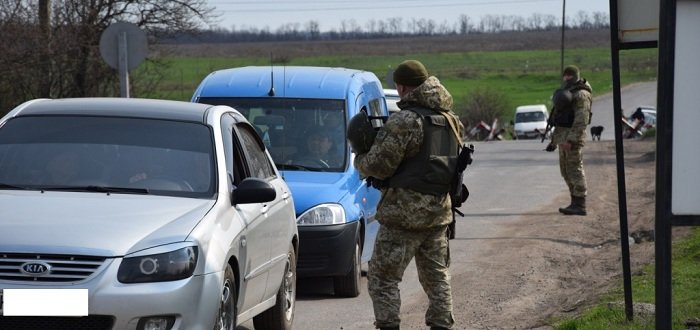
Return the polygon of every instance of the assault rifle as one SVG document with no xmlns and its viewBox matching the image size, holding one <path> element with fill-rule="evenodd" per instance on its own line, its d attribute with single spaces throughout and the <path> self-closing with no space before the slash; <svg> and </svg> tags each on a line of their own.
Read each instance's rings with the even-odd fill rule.
<svg viewBox="0 0 700 330">
<path fill-rule="evenodd" d="M 467 188 L 463 183 L 463 175 L 468 165 L 472 164 L 473 159 L 472 155 L 474 152 L 474 147 L 473 143 L 468 145 L 463 145 L 458 156 L 456 171 L 451 184 L 450 190 L 450 194 L 453 212 L 463 217 L 465 215 L 457 209 L 466 201 L 469 195 L 469 192 Z"/>
<path fill-rule="evenodd" d="M 543 134 L 542 133 L 541 142 L 542 144 L 546 138 L 548 133 L 549 133 L 552 128 L 552 123 L 551 125 L 550 120 L 548 120 L 547 123 L 546 128 Z"/>
</svg>

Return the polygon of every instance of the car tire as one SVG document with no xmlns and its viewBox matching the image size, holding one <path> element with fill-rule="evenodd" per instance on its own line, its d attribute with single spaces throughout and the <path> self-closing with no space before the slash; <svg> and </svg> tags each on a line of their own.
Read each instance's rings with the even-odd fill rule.
<svg viewBox="0 0 700 330">
<path fill-rule="evenodd" d="M 231 266 L 227 264 L 224 273 L 223 283 L 220 296 L 219 297 L 219 308 L 217 312 L 216 321 L 214 328 L 214 330 L 232 330 L 237 328 L 237 294 L 238 296 L 236 281 Z"/>
<path fill-rule="evenodd" d="M 255 329 L 267 329 L 292 330 L 294 315 L 294 310 L 296 302 L 296 282 L 297 278 L 296 263 L 296 254 L 293 246 L 290 244 L 285 267 L 285 273 L 283 277 L 282 282 L 276 296 L 276 302 L 274 306 L 253 318 L 253 321 Z"/>
<path fill-rule="evenodd" d="M 355 243 L 355 247 L 352 259 L 352 263 L 350 271 L 346 275 L 334 277 L 334 290 L 336 296 L 345 297 L 357 297 L 360 293 L 361 271 L 361 242 L 359 236 L 358 236 Z"/>
</svg>

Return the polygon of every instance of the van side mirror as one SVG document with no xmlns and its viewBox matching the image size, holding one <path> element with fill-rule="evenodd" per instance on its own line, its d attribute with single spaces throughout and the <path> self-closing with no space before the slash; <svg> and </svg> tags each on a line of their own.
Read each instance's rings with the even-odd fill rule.
<svg viewBox="0 0 700 330">
<path fill-rule="evenodd" d="M 514 121 L 512 120 L 510 120 L 510 125 L 513 126 L 514 126 Z"/>
<path fill-rule="evenodd" d="M 231 205 L 269 202 L 276 198 L 276 192 L 273 186 L 261 179 L 257 178 L 247 178 L 240 182 L 239 186 L 234 189 L 231 194 Z"/>
</svg>

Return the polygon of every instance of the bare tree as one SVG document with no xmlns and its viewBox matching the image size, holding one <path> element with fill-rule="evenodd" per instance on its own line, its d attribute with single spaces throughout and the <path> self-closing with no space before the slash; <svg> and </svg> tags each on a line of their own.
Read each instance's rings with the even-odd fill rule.
<svg viewBox="0 0 700 330">
<path fill-rule="evenodd" d="M 471 125 L 475 125 L 482 121 L 490 125 L 494 119 L 501 119 L 509 111 L 512 106 L 512 102 L 509 96 L 505 93 L 493 88 L 481 87 L 470 92 L 465 98 L 461 99 L 458 103 L 457 111 L 463 119 Z"/>
<path fill-rule="evenodd" d="M 473 28 L 473 24 L 471 19 L 468 15 L 462 14 L 459 18 L 459 24 L 460 34 L 464 35 L 469 33 L 471 32 Z"/>
<path fill-rule="evenodd" d="M 51 1 L 51 22 L 48 33 L 42 33 L 38 23 L 39 11 L 35 0 L 5 0 L 0 2 L 0 42 L 3 46 L 0 55 L 0 111 L 5 112 L 10 108 L 26 100 L 39 97 L 51 97 L 55 98 L 118 95 L 114 72 L 103 63 L 99 53 L 99 40 L 102 33 L 110 24 L 119 21 L 132 22 L 146 31 L 152 43 L 157 37 L 179 32 L 194 31 L 203 23 L 207 23 L 211 17 L 212 9 L 206 5 L 206 0 L 113 0 L 107 1 L 57 0 Z M 139 83 L 133 83 L 134 95 L 138 95 Z M 42 85 L 48 86 L 47 91 L 40 91 Z"/>
</svg>

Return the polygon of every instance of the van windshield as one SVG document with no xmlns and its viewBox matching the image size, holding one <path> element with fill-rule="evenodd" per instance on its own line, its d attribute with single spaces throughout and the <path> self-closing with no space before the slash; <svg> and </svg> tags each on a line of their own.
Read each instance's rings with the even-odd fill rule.
<svg viewBox="0 0 700 330">
<path fill-rule="evenodd" d="M 345 100 L 340 100 L 293 98 L 214 98 L 204 97 L 199 99 L 200 103 L 231 106 L 236 109 L 252 123 L 267 147 L 277 167 L 282 170 L 340 172 L 345 171 L 347 160 Z"/>
<path fill-rule="evenodd" d="M 515 122 L 517 123 L 530 122 L 541 122 L 546 120 L 545 117 L 544 113 L 539 111 L 535 111 L 531 112 L 525 112 L 517 113 L 515 118 Z"/>
</svg>

